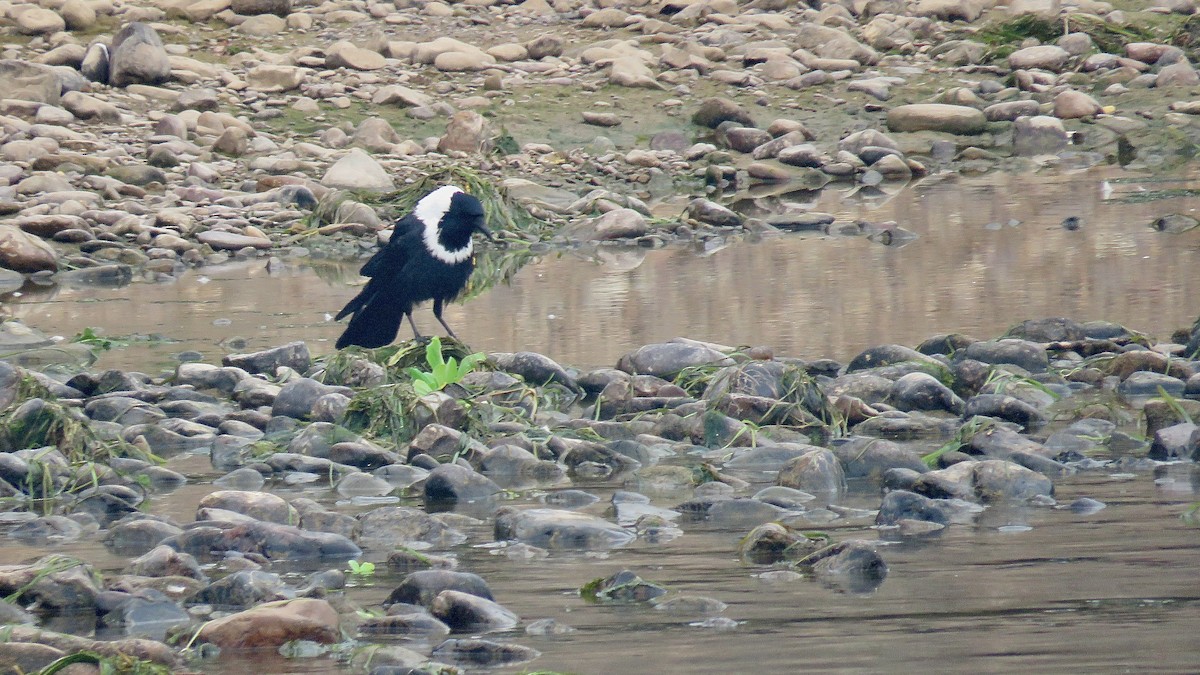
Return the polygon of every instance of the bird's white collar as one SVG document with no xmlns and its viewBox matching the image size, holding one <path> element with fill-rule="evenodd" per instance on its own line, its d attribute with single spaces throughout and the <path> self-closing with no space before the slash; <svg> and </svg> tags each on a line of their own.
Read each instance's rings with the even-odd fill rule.
<svg viewBox="0 0 1200 675">
<path fill-rule="evenodd" d="M 450 208 L 452 198 L 463 191 L 455 186 L 444 186 L 436 189 L 421 199 L 416 205 L 413 212 L 423 226 L 422 236 L 425 247 L 434 258 L 447 264 L 457 264 L 469 259 L 473 251 L 473 242 L 469 239 L 465 247 L 450 251 L 439 242 L 439 224 Z"/>
</svg>

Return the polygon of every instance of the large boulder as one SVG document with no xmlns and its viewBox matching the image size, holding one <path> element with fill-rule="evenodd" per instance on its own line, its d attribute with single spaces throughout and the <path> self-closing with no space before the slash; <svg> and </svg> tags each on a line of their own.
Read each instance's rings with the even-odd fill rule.
<svg viewBox="0 0 1200 675">
<path fill-rule="evenodd" d="M 55 105 L 59 103 L 62 87 L 60 79 L 52 67 L 13 59 L 0 60 L 0 90 L 5 98 L 35 101 Z"/>
<path fill-rule="evenodd" d="M 170 78 L 170 64 L 169 57 L 157 32 L 149 25 L 139 22 L 133 22 L 123 27 L 114 38 L 110 49 L 111 57 L 110 63 L 109 84 L 116 87 L 124 87 L 130 84 L 159 84 Z"/>
</svg>

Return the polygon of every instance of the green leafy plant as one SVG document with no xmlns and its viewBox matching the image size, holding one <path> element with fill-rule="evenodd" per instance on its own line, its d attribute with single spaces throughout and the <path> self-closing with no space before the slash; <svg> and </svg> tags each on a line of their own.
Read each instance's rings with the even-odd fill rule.
<svg viewBox="0 0 1200 675">
<path fill-rule="evenodd" d="M 449 385 L 459 382 L 487 357 L 482 353 L 475 353 L 464 356 L 461 361 L 453 357 L 446 359 L 442 353 L 440 337 L 433 337 L 426 348 L 426 361 L 430 369 L 428 373 L 411 366 L 404 371 L 413 378 L 413 388 L 419 397 L 443 389 Z"/>
<path fill-rule="evenodd" d="M 129 345 L 129 340 L 120 338 L 112 338 L 101 336 L 91 327 L 87 327 L 73 337 L 70 341 L 74 343 L 84 344 L 96 351 L 108 351 L 115 347 L 123 347 Z"/>
<path fill-rule="evenodd" d="M 374 575 L 376 566 L 371 562 L 360 562 L 352 559 L 348 561 L 349 571 L 352 575 L 360 577 L 369 577 Z"/>
</svg>

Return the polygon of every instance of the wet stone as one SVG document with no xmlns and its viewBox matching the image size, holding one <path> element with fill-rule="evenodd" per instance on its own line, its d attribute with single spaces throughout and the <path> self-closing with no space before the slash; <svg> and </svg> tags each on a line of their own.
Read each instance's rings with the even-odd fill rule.
<svg viewBox="0 0 1200 675">
<path fill-rule="evenodd" d="M 338 613 L 326 600 L 299 598 L 263 604 L 248 610 L 216 619 L 205 624 L 197 636 L 200 641 L 211 643 L 225 649 L 276 648 L 285 643 L 297 640 L 308 640 L 326 644 L 337 642 L 340 638 Z"/>
<path fill-rule="evenodd" d="M 509 507 L 504 507 L 496 512 L 494 534 L 497 541 L 515 540 L 538 547 L 554 550 L 570 549 L 599 550 L 623 546 L 631 542 L 636 535 L 614 524 L 591 515 L 554 509 L 528 509 L 520 510 Z"/>
<path fill-rule="evenodd" d="M 452 639 L 441 643 L 433 649 L 432 656 L 437 659 L 470 666 L 493 667 L 525 662 L 535 659 L 541 654 L 537 650 L 512 643 L 503 643 L 479 639 Z"/>
<path fill-rule="evenodd" d="M 223 366 L 239 368 L 250 373 L 259 373 L 273 375 L 278 367 L 285 366 L 301 373 L 305 372 L 311 367 L 311 358 L 307 346 L 304 342 L 295 342 L 259 352 L 240 354 L 231 354 L 222 358 Z"/>
<path fill-rule="evenodd" d="M 1033 406 L 1011 396 L 995 394 L 980 394 L 967 401 L 963 415 L 968 418 L 978 415 L 1000 418 L 1017 424 L 1028 429 L 1037 429 L 1046 423 L 1047 419 L 1043 413 Z"/>
<path fill-rule="evenodd" d="M 842 464 L 847 478 L 867 477 L 879 481 L 887 471 L 894 469 L 906 469 L 919 473 L 928 470 L 917 452 L 885 439 L 877 439 L 859 436 L 849 437 L 845 442 L 833 446 L 832 451 Z"/>
<path fill-rule="evenodd" d="M 442 592 L 449 590 L 471 595 L 487 600 L 494 600 L 493 594 L 485 580 L 477 574 L 437 569 L 412 572 L 391 592 L 384 604 L 385 606 L 399 603 L 430 608 Z M 444 621 L 446 617 L 438 617 Z"/>
<path fill-rule="evenodd" d="M 846 490 L 846 477 L 841 464 L 833 453 L 826 449 L 818 449 L 788 461 L 780 470 L 776 480 L 777 485 L 802 490 L 807 492 L 839 495 Z"/>
<path fill-rule="evenodd" d="M 885 495 L 875 522 L 880 525 L 895 525 L 904 520 L 918 520 L 932 522 L 943 525 L 949 524 L 951 517 L 950 507 L 943 501 L 929 498 L 915 493 L 902 490 L 893 490 Z"/>
<path fill-rule="evenodd" d="M 519 617 L 512 612 L 492 600 L 469 593 L 452 590 L 442 590 L 434 599 L 430 606 L 430 611 L 433 616 L 443 622 L 454 631 L 486 632 L 504 630 L 515 627 L 519 622 Z"/>
<path fill-rule="evenodd" d="M 813 575 L 822 583 L 847 592 L 856 593 L 873 593 L 887 577 L 888 567 L 880 555 L 874 550 L 874 546 L 866 541 L 850 540 L 832 546 L 812 554 L 798 563 L 802 566 L 811 568 Z"/>
</svg>

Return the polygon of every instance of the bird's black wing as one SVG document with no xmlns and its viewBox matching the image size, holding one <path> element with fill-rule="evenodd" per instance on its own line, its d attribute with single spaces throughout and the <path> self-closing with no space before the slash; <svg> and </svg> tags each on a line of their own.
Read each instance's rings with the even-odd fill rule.
<svg viewBox="0 0 1200 675">
<path fill-rule="evenodd" d="M 415 235 L 419 239 L 423 233 L 424 226 L 415 215 L 410 214 L 395 223 L 391 237 L 386 245 L 361 268 L 360 272 L 362 276 L 373 277 L 377 275 L 380 270 L 398 270 L 406 263 L 407 250 L 406 246 L 414 243 L 411 238 Z M 401 255 L 403 259 L 396 258 Z"/>
<path fill-rule="evenodd" d="M 339 311 L 334 320 L 339 320 L 362 309 L 382 287 L 389 285 L 387 277 L 394 275 L 408 263 L 408 246 L 418 242 L 413 240 L 414 236 L 419 239 L 421 232 L 420 221 L 410 214 L 396 223 L 390 240 L 366 262 L 360 270 L 360 276 L 372 277 L 360 293 L 351 300 Z"/>
<path fill-rule="evenodd" d="M 390 344 L 395 338 L 404 314 L 411 310 L 411 301 L 406 302 L 403 293 L 397 293 L 398 281 L 409 262 L 409 252 L 413 246 L 420 246 L 421 228 L 401 227 L 399 222 L 391 240 L 364 265 L 360 274 L 371 277 L 364 288 L 336 315 L 335 321 L 351 314 L 351 320 L 335 345 L 339 349 L 351 345 L 373 348 Z"/>
</svg>

